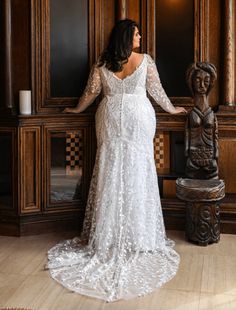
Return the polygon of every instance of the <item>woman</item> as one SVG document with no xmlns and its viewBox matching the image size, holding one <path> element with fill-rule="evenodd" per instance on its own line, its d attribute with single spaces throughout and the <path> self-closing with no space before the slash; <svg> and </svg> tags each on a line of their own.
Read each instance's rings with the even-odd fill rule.
<svg viewBox="0 0 236 310">
<path fill-rule="evenodd" d="M 172 249 L 173 243 L 166 239 L 159 194 L 156 171 L 153 153 L 153 138 L 155 133 L 156 123 L 155 112 L 146 94 L 146 90 L 161 106 L 166 111 L 173 114 L 186 112 L 184 108 L 173 106 L 162 88 L 154 62 L 149 55 L 136 53 L 132 50 L 139 47 L 140 37 L 137 24 L 133 21 L 126 19 L 118 22 L 112 31 L 108 46 L 102 54 L 97 64 L 93 67 L 84 93 L 75 108 L 67 108 L 64 112 L 79 113 L 85 110 L 94 100 L 99 93 L 103 90 L 104 97 L 100 103 L 96 113 L 96 130 L 98 146 L 95 165 L 91 183 L 83 229 L 82 237 L 65 241 L 57 245 L 49 251 L 49 267 L 52 277 L 68 288 L 82 294 L 110 301 L 121 299 L 126 299 L 146 294 L 150 292 L 172 278 L 176 273 L 179 262 L 179 255 Z"/>
</svg>

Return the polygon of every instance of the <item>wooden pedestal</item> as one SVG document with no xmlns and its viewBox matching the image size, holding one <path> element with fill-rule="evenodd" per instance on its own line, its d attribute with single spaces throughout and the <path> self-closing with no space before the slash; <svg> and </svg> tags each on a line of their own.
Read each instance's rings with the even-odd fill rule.
<svg viewBox="0 0 236 310">
<path fill-rule="evenodd" d="M 179 178 L 176 182 L 176 191 L 177 197 L 186 202 L 186 236 L 187 240 L 195 242 L 200 245 L 206 246 L 210 243 L 218 242 L 220 238 L 220 208 L 219 201 L 224 197 L 225 193 L 225 186 L 223 180 L 207 180 L 185 179 Z"/>
<path fill-rule="evenodd" d="M 220 238 L 220 206 L 218 202 L 186 202 L 186 239 L 197 243 L 204 246 L 210 243 L 218 242 Z"/>
</svg>

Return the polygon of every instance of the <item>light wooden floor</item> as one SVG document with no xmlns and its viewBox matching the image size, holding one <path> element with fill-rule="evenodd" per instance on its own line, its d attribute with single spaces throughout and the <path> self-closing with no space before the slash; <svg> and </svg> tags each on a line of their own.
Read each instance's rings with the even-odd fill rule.
<svg viewBox="0 0 236 310">
<path fill-rule="evenodd" d="M 236 310 L 236 235 L 221 235 L 220 243 L 204 247 L 195 246 L 185 241 L 183 232 L 168 231 L 167 235 L 176 241 L 176 248 L 181 256 L 180 268 L 176 277 L 159 290 L 147 296 L 128 301 L 121 301 L 113 303 L 108 303 L 98 300 L 85 297 L 67 290 L 50 278 L 48 272 L 43 270 L 46 259 L 46 250 L 60 240 L 72 237 L 73 233 L 53 234 L 17 238 L 13 237 L 0 237 L 0 309 L 4 307 L 12 307 L 27 308 L 37 310 L 139 310 L 182 310 L 209 309 Z"/>
</svg>

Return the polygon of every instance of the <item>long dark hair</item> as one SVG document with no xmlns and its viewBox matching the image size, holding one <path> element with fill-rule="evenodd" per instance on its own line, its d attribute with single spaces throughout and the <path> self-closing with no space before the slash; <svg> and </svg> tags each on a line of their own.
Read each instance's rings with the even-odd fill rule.
<svg viewBox="0 0 236 310">
<path fill-rule="evenodd" d="M 99 59 L 98 66 L 101 66 L 105 64 L 106 68 L 114 72 L 118 72 L 123 70 L 123 64 L 127 63 L 128 59 L 132 52 L 133 46 L 133 39 L 135 28 L 139 25 L 134 21 L 129 19 L 125 19 L 117 22 L 113 28 L 110 35 L 108 45 L 106 49 L 102 53 Z"/>
</svg>

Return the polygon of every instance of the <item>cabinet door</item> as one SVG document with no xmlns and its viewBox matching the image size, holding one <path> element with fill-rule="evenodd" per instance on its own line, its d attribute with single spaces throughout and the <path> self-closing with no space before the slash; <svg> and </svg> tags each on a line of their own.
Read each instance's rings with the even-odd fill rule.
<svg viewBox="0 0 236 310">
<path fill-rule="evenodd" d="M 84 126 L 79 127 L 65 127 L 61 128 L 55 127 L 45 128 L 44 159 L 44 169 L 45 173 L 44 178 L 44 207 L 46 211 L 57 211 L 65 209 L 72 209 L 84 208 L 88 191 L 91 171 L 91 151 L 87 142 L 90 138 L 90 134 L 91 128 Z"/>
<path fill-rule="evenodd" d="M 41 199 L 40 195 L 41 191 L 41 131 L 40 126 L 35 126 L 33 127 L 24 127 L 20 128 L 19 132 L 20 138 L 20 146 L 19 169 L 19 176 L 20 184 L 19 182 L 20 194 L 20 207 L 21 213 L 41 212 Z"/>
<path fill-rule="evenodd" d="M 9 213 L 13 213 L 16 209 L 17 192 L 16 187 L 17 183 L 16 172 L 16 164 L 15 160 L 16 148 L 16 132 L 15 128 L 10 129 L 0 128 L 0 151 L 1 149 L 0 156 L 0 213 L 5 210 Z"/>
<path fill-rule="evenodd" d="M 60 109 L 62 105 L 66 106 L 75 103 L 83 91 L 89 70 L 89 49 L 92 45 L 89 40 L 92 35 L 92 30 L 89 21 L 89 14 L 92 9 L 92 1 L 88 0 L 36 0 L 31 3 L 32 9 L 32 23 L 33 27 L 32 31 L 33 51 L 32 55 L 34 67 L 33 70 L 33 100 L 35 99 L 36 106 L 35 108 L 36 112 L 52 112 Z"/>
<path fill-rule="evenodd" d="M 114 23 L 115 15 L 115 0 L 106 1 L 88 0 L 35 0 L 31 2 L 32 48 L 32 85 L 33 107 L 37 113 L 42 112 L 47 112 L 52 113 L 60 111 L 63 107 L 75 104 L 83 91 L 88 75 L 90 68 L 97 59 L 106 44 L 109 33 Z"/>
</svg>

